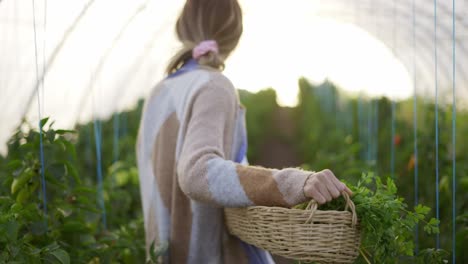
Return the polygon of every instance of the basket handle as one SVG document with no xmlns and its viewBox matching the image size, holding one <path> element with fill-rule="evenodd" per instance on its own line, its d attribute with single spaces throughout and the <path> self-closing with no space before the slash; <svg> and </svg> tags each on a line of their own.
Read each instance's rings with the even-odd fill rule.
<svg viewBox="0 0 468 264">
<path fill-rule="evenodd" d="M 347 192 L 343 191 L 342 194 L 346 201 L 345 211 L 348 211 L 349 208 L 352 214 L 352 225 L 353 229 L 356 226 L 357 222 L 357 216 L 355 208 L 355 205 Z M 306 221 L 306 223 L 312 223 L 312 219 L 314 215 L 318 208 L 318 203 L 314 200 L 312 199 L 308 204 L 306 208 L 306 210 L 310 210 L 311 212 L 309 217 Z"/>
</svg>

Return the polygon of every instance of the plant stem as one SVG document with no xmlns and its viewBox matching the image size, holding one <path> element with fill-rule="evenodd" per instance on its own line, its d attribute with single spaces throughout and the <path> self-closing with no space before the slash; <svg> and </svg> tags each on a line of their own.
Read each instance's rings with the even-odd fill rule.
<svg viewBox="0 0 468 264">
<path fill-rule="evenodd" d="M 362 250 L 362 248 L 359 248 L 359 251 L 364 258 L 368 264 L 372 264 L 371 263 L 368 258 L 367 258 L 365 254 Z"/>
</svg>

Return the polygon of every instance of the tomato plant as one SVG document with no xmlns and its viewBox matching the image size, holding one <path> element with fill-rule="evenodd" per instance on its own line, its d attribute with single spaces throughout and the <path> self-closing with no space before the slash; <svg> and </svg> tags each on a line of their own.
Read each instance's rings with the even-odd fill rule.
<svg viewBox="0 0 468 264">
<path fill-rule="evenodd" d="M 9 155 L 1 160 L 0 223 L 0 263 L 68 263 L 72 262 L 81 263 L 95 262 L 102 263 L 127 263 L 144 262 L 145 257 L 143 225 L 141 217 L 130 218 L 110 230 L 101 225 L 101 213 L 96 202 L 96 186 L 89 176 L 82 175 L 77 165 L 78 156 L 74 144 L 77 136 L 75 131 L 54 130 L 51 123 L 47 129 L 48 119 L 41 121 L 44 131 L 43 135 L 45 159 L 44 173 L 46 181 L 46 204 L 42 196 L 41 167 L 39 156 L 39 144 L 40 134 L 32 129 L 27 132 L 18 131 L 9 142 Z M 130 183 L 121 179 L 117 186 L 105 189 L 112 198 L 119 196 L 119 202 L 129 196 L 125 187 Z M 114 206 L 112 215 L 120 216 L 119 208 Z M 135 170 L 129 169 L 129 173 Z M 106 180 L 106 186 L 110 185 Z"/>
</svg>

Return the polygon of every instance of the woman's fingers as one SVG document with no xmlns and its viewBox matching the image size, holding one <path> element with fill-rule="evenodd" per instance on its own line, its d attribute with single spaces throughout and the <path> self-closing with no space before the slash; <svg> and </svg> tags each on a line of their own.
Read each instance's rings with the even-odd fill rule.
<svg viewBox="0 0 468 264">
<path fill-rule="evenodd" d="M 313 174 L 315 175 L 311 175 L 307 181 L 305 186 L 304 187 L 304 194 L 308 197 L 313 199 L 319 203 L 319 204 L 323 204 L 327 202 L 326 198 L 324 196 L 320 191 L 321 187 L 320 177 L 316 177 L 319 175 L 317 174 Z"/>
<path fill-rule="evenodd" d="M 315 200 L 320 204 L 328 202 L 335 198 L 339 197 L 343 191 L 347 192 L 350 195 L 352 195 L 352 191 L 343 183 L 337 179 L 333 172 L 327 169 L 326 169 L 310 176 L 306 183 L 304 187 L 304 192 L 306 196 Z"/>
<path fill-rule="evenodd" d="M 320 173 L 316 176 L 317 178 L 317 182 L 316 186 L 319 190 L 322 195 L 328 202 L 332 200 L 335 195 L 336 191 L 336 190 L 333 189 L 333 185 L 330 180 L 330 177 L 333 177 L 333 175 L 327 172 L 322 172 L 324 173 Z"/>
<path fill-rule="evenodd" d="M 346 185 L 345 189 L 345 193 L 346 191 L 349 195 L 353 195 L 353 193 Z"/>
<path fill-rule="evenodd" d="M 327 176 L 327 186 L 329 191 L 333 197 L 333 198 L 337 198 L 341 195 L 342 189 L 342 185 L 341 187 L 340 183 L 336 178 L 334 174 Z"/>
<path fill-rule="evenodd" d="M 341 192 L 345 191 L 346 192 L 350 195 L 354 194 L 352 192 L 343 182 L 339 181 L 337 177 L 329 170 L 324 170 L 328 172 L 326 173 L 330 173 L 334 176 L 330 178 L 333 182 L 339 191 L 341 196 Z"/>
<path fill-rule="evenodd" d="M 352 191 L 342 182 L 340 181 L 335 177 L 333 181 L 335 185 L 339 189 L 340 193 L 340 196 L 343 191 L 347 192 L 350 195 L 352 195 Z"/>
<path fill-rule="evenodd" d="M 314 197 L 312 197 L 317 203 L 321 204 L 325 204 L 327 201 L 325 197 L 317 190 L 314 195 Z"/>
<path fill-rule="evenodd" d="M 320 184 L 318 187 L 318 189 L 321 195 L 325 198 L 326 202 L 330 202 L 332 200 L 332 196 L 329 191 L 326 185 L 327 184 Z"/>
<path fill-rule="evenodd" d="M 328 188 L 330 192 L 333 196 L 334 198 L 338 198 L 345 189 L 346 187 L 346 185 L 337 179 L 337 178 L 334 174 L 334 173 L 329 170 L 325 170 L 323 171 L 328 177 L 327 176 L 328 184 Z"/>
<path fill-rule="evenodd" d="M 306 195 L 310 198 L 311 198 L 317 202 L 317 203 L 322 204 L 326 203 L 326 199 L 321 193 L 318 188 L 317 189 L 314 185 L 313 187 L 307 189 L 306 191 Z"/>
</svg>

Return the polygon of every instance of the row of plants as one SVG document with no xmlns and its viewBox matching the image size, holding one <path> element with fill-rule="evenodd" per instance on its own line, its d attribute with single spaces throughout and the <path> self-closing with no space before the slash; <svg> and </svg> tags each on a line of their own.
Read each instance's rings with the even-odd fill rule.
<svg viewBox="0 0 468 264">
<path fill-rule="evenodd" d="M 408 205 L 405 201 L 397 192 L 397 187 L 391 177 L 379 177 L 371 171 L 377 171 L 375 162 L 369 162 L 362 153 L 362 143 L 353 141 L 353 131 L 359 132 L 351 121 L 353 112 L 351 104 L 340 110 L 333 98 L 337 98 L 339 91 L 330 83 L 324 83 L 321 89 L 314 91 L 308 82 L 301 80 L 301 87 L 307 86 L 308 92 L 313 92 L 318 101 L 311 101 L 315 96 L 307 95 L 301 96 L 301 102 L 298 107 L 294 109 L 296 118 L 295 122 L 299 124 L 300 130 L 293 144 L 300 149 L 304 160 L 312 161 L 302 165 L 304 169 L 315 170 L 327 168 L 332 168 L 337 174 L 342 175 L 354 193 L 353 198 L 360 221 L 360 227 L 362 234 L 362 242 L 359 249 L 360 253 L 356 263 L 436 263 L 445 263 L 448 258 L 448 251 L 442 250 L 436 250 L 430 247 L 421 248 L 415 256 L 414 229 L 419 224 L 423 233 L 433 235 L 439 232 L 439 221 L 429 217 L 430 208 L 421 204 L 414 207 Z M 276 95 L 274 91 L 270 89 L 253 95 L 241 90 L 241 99 L 247 108 L 247 125 L 249 133 L 249 144 L 250 159 L 254 165 L 262 153 L 257 152 L 261 149 L 267 135 L 272 135 L 281 141 L 280 135 L 271 131 L 273 114 L 277 112 Z M 320 210 L 345 210 L 345 205 L 344 199 L 340 198 L 322 206 Z M 303 145 L 305 137 L 314 141 L 314 145 L 309 144 Z M 304 210 L 308 203 L 295 206 Z M 348 98 L 342 98 L 341 103 L 346 105 Z M 388 106 L 390 101 L 383 99 Z"/>
<path fill-rule="evenodd" d="M 39 149 L 40 137 L 32 125 L 30 129 L 19 129 L 8 142 L 8 156 L 0 158 L 0 263 L 145 263 L 144 234 L 134 147 L 143 103 L 139 102 L 136 108 L 131 111 L 116 114 L 109 119 L 76 126 L 75 131 L 55 130 L 48 120 L 42 120 L 47 200 L 46 212 L 42 192 Z M 355 98 L 344 95 L 331 82 L 315 87 L 302 78 L 299 82 L 301 103 L 294 110 L 299 130 L 294 144 L 301 153 L 305 169 L 331 168 L 339 177 L 347 181 L 356 194 L 354 198 L 363 226 L 364 238 L 359 262 L 386 263 L 419 261 L 437 263 L 448 258 L 443 251 L 431 250 L 434 246 L 434 234 L 437 230 L 437 223 L 425 217 L 434 217 L 434 211 L 422 205 L 414 207 L 413 176 L 416 167 L 413 155 L 412 118 L 413 101 L 397 102 L 396 133 L 398 137 L 391 139 L 391 102 L 384 98 L 373 99 Z M 249 141 L 248 158 L 254 164 L 261 154 L 259 150 L 264 138 L 271 132 L 271 120 L 277 106 L 275 92 L 271 89 L 254 94 L 244 91 L 239 92 L 242 103 L 247 109 L 247 122 Z M 419 169 L 419 203 L 434 207 L 434 133 L 433 129 L 434 107 L 421 99 L 418 103 Z M 440 108 L 441 121 L 440 160 L 441 221 L 439 226 L 442 248 L 450 252 L 451 160 L 450 111 Z M 456 151 L 458 187 L 457 206 L 458 223 L 457 228 L 457 260 L 461 263 L 468 261 L 462 247 L 468 236 L 467 192 L 468 186 L 468 155 L 462 150 L 467 149 L 466 143 L 458 142 Z M 98 194 L 96 141 L 102 146 L 103 190 L 102 196 Z M 460 111 L 457 118 L 459 140 L 468 132 L 468 113 Z M 418 252 L 412 231 L 419 221 L 419 258 L 412 257 L 414 251 Z M 395 150 L 395 170 L 391 174 L 390 151 L 392 144 Z M 342 201 L 338 200 L 322 209 L 339 209 Z M 368 126 L 368 118 L 372 108 L 374 113 L 372 126 Z M 104 202 L 106 219 L 100 204 L 101 196 Z M 367 170 L 375 173 L 363 175 Z M 148 261 L 156 262 L 157 256 Z"/>
<path fill-rule="evenodd" d="M 134 203 L 139 209 L 138 175 L 134 164 L 124 161 L 114 162 L 105 172 L 106 176 L 103 183 L 104 194 L 108 223 L 103 222 L 103 212 L 98 202 L 95 174 L 79 166 L 81 160 L 87 157 L 75 148 L 81 135 L 74 131 L 52 129 L 52 123 L 45 119 L 40 123 L 43 129 L 44 177 L 46 182 L 44 195 L 39 151 L 40 143 L 40 134 L 32 128 L 25 132 L 18 130 L 8 143 L 8 156 L 0 158 L 0 263 L 145 263 L 145 245 L 143 225 L 140 210 L 134 210 Z"/>
<path fill-rule="evenodd" d="M 435 112 L 439 111 L 439 170 L 440 178 L 439 185 L 440 241 L 441 249 L 452 252 L 452 162 L 455 158 L 457 163 L 456 172 L 457 184 L 456 195 L 456 233 L 457 249 L 456 258 L 459 263 L 468 262 L 468 254 L 463 250 L 468 241 L 468 163 L 467 144 L 463 139 L 468 133 L 468 111 L 458 110 L 456 122 L 457 126 L 456 135 L 458 139 L 456 147 L 452 145 L 452 126 L 451 105 L 445 105 L 436 109 L 433 103 L 421 98 L 417 98 L 417 142 L 418 154 L 417 161 L 414 152 L 414 101 L 410 99 L 393 104 L 386 98 L 367 98 L 363 96 L 350 96 L 344 93 L 332 83 L 326 82 L 320 85 L 313 85 L 302 78 L 299 82 L 300 91 L 299 104 L 296 110 L 296 120 L 299 126 L 297 145 L 306 162 L 305 167 L 315 169 L 330 168 L 340 177 L 354 184 L 359 180 L 362 171 L 370 171 L 387 178 L 392 178 L 398 188 L 398 193 L 408 205 L 415 206 L 422 203 L 436 209 Z M 415 253 L 420 249 L 436 247 L 436 235 L 427 235 L 420 226 L 415 226 L 418 231 Z M 418 178 L 416 195 L 414 177 L 416 168 Z M 392 124 L 392 106 L 395 110 L 394 124 Z M 430 217 L 436 217 L 436 210 L 431 210 Z M 392 167 L 392 147 L 394 152 L 394 162 Z M 395 130 L 393 139 L 392 137 L 392 125 Z M 454 147 L 456 152 L 454 158 L 452 154 Z M 415 241 L 414 236 L 406 238 Z M 415 195 L 419 201 L 416 205 Z"/>
<path fill-rule="evenodd" d="M 53 128 L 53 123 L 47 119 L 42 120 L 46 197 L 42 197 L 42 191 L 40 152 L 40 134 L 34 125 L 25 122 L 10 139 L 8 143 L 8 155 L 0 158 L 0 263 L 145 263 L 145 241 L 135 153 L 134 148 L 143 104 L 141 100 L 133 110 L 114 114 L 109 120 L 100 120 L 76 126 L 75 130 L 57 130 Z M 255 94 L 241 90 L 239 94 L 244 106 L 248 107 L 247 124 L 251 129 L 249 140 L 252 146 L 248 156 L 255 159 L 255 150 L 261 139 L 268 130 L 270 113 L 276 104 L 274 90 L 265 91 Z M 99 184 L 97 178 L 98 159 L 103 169 L 103 191 L 101 196 L 98 188 Z M 158 254 L 153 254 L 147 263 L 157 263 Z M 97 155 L 96 142 L 101 144 L 100 160 Z M 99 205 L 103 199 L 105 210 Z"/>
</svg>

